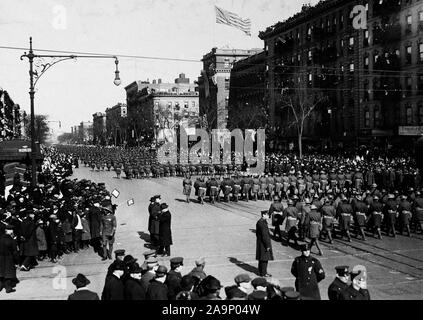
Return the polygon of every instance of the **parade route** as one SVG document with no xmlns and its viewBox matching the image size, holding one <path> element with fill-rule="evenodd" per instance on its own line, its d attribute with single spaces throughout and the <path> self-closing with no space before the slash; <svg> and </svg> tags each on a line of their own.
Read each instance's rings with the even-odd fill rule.
<svg viewBox="0 0 423 320">
<path fill-rule="evenodd" d="M 194 267 L 194 261 L 203 256 L 206 260 L 205 272 L 218 278 L 224 286 L 232 285 L 234 277 L 240 273 L 249 273 L 252 277 L 256 277 L 257 265 L 255 258 L 255 226 L 262 210 L 269 209 L 270 201 L 257 201 L 208 204 L 186 203 L 182 194 L 182 179 L 177 177 L 144 180 L 140 179 L 133 180 L 117 179 L 114 172 L 97 172 L 83 166 L 75 170 L 71 179 L 89 179 L 96 182 L 104 182 L 109 191 L 116 189 L 121 193 L 117 199 L 113 198 L 113 203 L 118 204 L 116 241 L 114 249 L 123 249 L 143 263 L 143 251 L 148 250 L 147 209 L 150 197 L 157 194 L 162 195 L 162 202 L 168 203 L 172 218 L 172 234 L 173 238 L 172 257 L 179 256 L 184 257 L 183 275 L 187 273 Z M 334 267 L 338 265 L 365 265 L 368 271 L 368 286 L 372 300 L 423 299 L 423 235 L 413 235 L 412 239 L 401 235 L 394 238 L 384 236 L 382 241 L 369 237 L 366 242 L 354 239 L 352 243 L 336 238 L 332 246 L 322 242 L 323 257 L 315 255 L 321 262 L 327 276 L 320 284 L 321 299 L 327 300 L 327 289 L 335 276 Z M 41 262 L 39 266 L 28 272 L 18 271 L 19 283 L 14 294 L 0 293 L 0 299 L 64 299 L 75 290 L 70 280 L 79 273 L 85 274 L 91 281 L 89 288 L 101 295 L 107 270 L 111 260 L 102 262 L 100 257 L 90 249 L 67 255 L 55 265 L 49 262 Z M 294 279 L 290 271 L 292 261 L 300 252 L 279 242 L 272 241 L 275 260 L 269 263 L 268 272 L 281 281 L 281 286 L 294 286 Z M 169 267 L 169 258 L 159 258 L 159 263 Z M 62 281 L 57 274 L 60 269 L 66 281 Z M 134 205 L 128 206 L 127 201 L 134 198 Z M 224 296 L 223 288 L 220 295 Z M 316 253 L 316 248 L 311 252 Z"/>
</svg>

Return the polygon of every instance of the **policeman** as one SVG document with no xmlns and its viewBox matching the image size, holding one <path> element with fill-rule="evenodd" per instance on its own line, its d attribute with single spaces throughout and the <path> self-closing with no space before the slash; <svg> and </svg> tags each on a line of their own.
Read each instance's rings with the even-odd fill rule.
<svg viewBox="0 0 423 320">
<path fill-rule="evenodd" d="M 310 252 L 314 244 L 315 244 L 319 252 L 319 255 L 323 256 L 323 253 L 319 245 L 319 238 L 321 227 L 321 222 L 322 218 L 320 212 L 317 211 L 317 207 L 316 206 L 312 204 L 311 206 L 311 210 L 309 214 L 309 223 L 310 237 L 311 241 L 309 245 Z"/>
<path fill-rule="evenodd" d="M 328 294 L 329 300 L 336 301 L 340 300 L 340 296 L 342 292 L 348 288 L 349 274 L 349 267 L 347 266 L 337 266 L 336 268 L 335 266 L 336 273 L 336 277 L 329 287 L 328 288 Z"/>
<path fill-rule="evenodd" d="M 301 245 L 301 249 L 302 255 L 295 258 L 291 267 L 291 274 L 296 278 L 295 282 L 295 286 L 296 290 L 301 294 L 301 296 L 317 300 L 321 299 L 318 283 L 325 278 L 325 273 L 321 265 L 320 261 L 315 258 L 310 256 L 310 250 L 309 245 L 305 244 Z"/>
<path fill-rule="evenodd" d="M 175 300 L 176 296 L 181 290 L 181 286 L 182 274 L 181 274 L 183 263 L 183 258 L 181 257 L 176 257 L 171 259 L 170 260 L 170 264 L 171 270 L 168 272 L 165 283 L 167 285 L 168 289 L 168 296 L 169 300 Z"/>
<path fill-rule="evenodd" d="M 340 300 L 370 300 L 370 295 L 367 289 L 367 273 L 365 267 L 361 266 L 355 266 L 352 270 L 350 275 L 352 283 L 348 288 L 341 292 L 340 296 Z"/>
</svg>

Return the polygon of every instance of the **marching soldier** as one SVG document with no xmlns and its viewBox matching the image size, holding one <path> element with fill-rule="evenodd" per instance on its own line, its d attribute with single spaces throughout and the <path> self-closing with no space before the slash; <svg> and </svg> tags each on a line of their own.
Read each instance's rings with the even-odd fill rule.
<svg viewBox="0 0 423 320">
<path fill-rule="evenodd" d="M 336 268 L 335 266 L 336 273 L 336 277 L 329 287 L 328 290 L 328 294 L 329 300 L 333 301 L 337 301 L 341 300 L 340 296 L 342 292 L 348 288 L 349 274 L 349 267 L 347 266 L 337 266 Z"/>
<path fill-rule="evenodd" d="M 234 180 L 233 181 L 233 191 L 234 201 L 237 202 L 238 202 L 241 192 L 241 188 L 242 180 L 239 176 L 235 176 Z"/>
<path fill-rule="evenodd" d="M 368 209 L 367 205 L 362 201 L 362 197 L 359 195 L 356 196 L 357 202 L 356 200 L 353 207 L 354 213 L 354 218 L 357 229 L 357 238 L 359 233 L 362 237 L 363 242 L 364 241 L 366 240 L 365 233 L 364 229 L 365 229 L 367 219 Z"/>
<path fill-rule="evenodd" d="M 412 215 L 411 210 L 412 212 L 412 206 L 410 202 L 408 201 L 407 196 L 403 195 L 402 197 L 401 195 L 401 201 L 398 207 L 399 216 L 400 222 L 400 234 L 402 235 L 404 227 L 405 227 L 407 231 L 408 237 L 411 237 L 410 226 L 410 222 Z"/>
<path fill-rule="evenodd" d="M 330 244 L 333 244 L 332 233 L 334 221 L 336 215 L 336 211 L 335 207 L 331 204 L 331 199 L 327 198 L 321 210 L 322 214 L 322 228 L 323 234 L 325 234 L 328 238 Z"/>
<path fill-rule="evenodd" d="M 418 228 L 420 228 L 422 235 L 423 233 L 423 198 L 420 191 L 417 191 L 416 194 L 416 198 L 414 202 L 414 218 L 415 222 L 414 226 L 414 232 L 416 233 Z"/>
<path fill-rule="evenodd" d="M 318 283 L 322 281 L 325 277 L 325 273 L 323 269 L 319 260 L 315 258 L 310 256 L 310 249 L 308 245 L 304 243 L 301 247 L 302 255 L 295 258 L 291 267 L 291 274 L 296 278 L 295 283 L 295 288 L 301 295 L 303 297 L 309 298 L 317 300 L 321 300 L 320 292 L 319 290 Z"/>
<path fill-rule="evenodd" d="M 204 182 L 205 178 L 203 177 L 201 177 L 198 182 L 197 187 L 198 185 L 198 197 L 201 204 L 204 204 L 204 199 L 206 195 L 207 187 L 205 180 Z"/>
<path fill-rule="evenodd" d="M 190 202 L 190 198 L 192 186 L 193 183 L 192 182 L 190 175 L 186 175 L 185 179 L 183 181 L 183 193 L 186 197 L 186 202 L 188 203 Z"/>
<path fill-rule="evenodd" d="M 389 194 L 388 196 L 388 200 L 384 207 L 384 212 L 387 237 L 388 236 L 392 233 L 392 237 L 396 237 L 396 232 L 395 227 L 396 223 L 396 219 L 398 215 L 398 205 L 396 200 L 394 194 Z"/>
<path fill-rule="evenodd" d="M 372 204 L 370 206 L 369 211 L 371 215 L 371 224 L 373 228 L 373 232 L 377 233 L 379 239 L 382 239 L 381 232 L 381 226 L 383 217 L 382 213 L 383 209 L 383 204 L 379 201 L 379 197 L 378 195 L 374 195 Z"/>
<path fill-rule="evenodd" d="M 341 196 L 341 201 L 338 206 L 337 209 L 337 218 L 339 219 L 339 223 L 341 234 L 341 240 L 343 236 L 344 233 L 347 237 L 349 242 L 351 242 L 350 229 L 351 218 L 353 211 L 352 207 L 348 202 L 348 198 L 344 195 Z"/>
<path fill-rule="evenodd" d="M 296 245 L 298 245 L 298 240 L 296 235 L 298 220 L 298 210 L 294 205 L 294 201 L 290 199 L 288 201 L 288 207 L 284 210 L 282 220 L 283 218 L 283 222 L 286 218 L 286 225 L 285 230 L 287 234 L 287 240 L 286 244 L 288 247 L 291 239 L 293 239 L 294 240 Z"/>
<path fill-rule="evenodd" d="M 275 228 L 274 229 L 274 237 L 275 239 L 279 238 L 282 242 L 282 237 L 280 227 L 283 223 L 283 219 L 282 215 L 284 210 L 284 208 L 279 197 L 275 195 L 274 198 L 274 202 L 270 205 L 269 212 L 270 217 L 271 216 L 272 220 L 272 224 Z"/>
<path fill-rule="evenodd" d="M 218 199 L 219 195 L 218 197 L 219 191 L 218 193 L 219 187 L 218 182 L 217 182 L 215 177 L 214 176 L 211 178 L 212 179 L 208 181 L 209 187 L 210 200 L 212 204 L 214 204 L 217 197 Z"/>
<path fill-rule="evenodd" d="M 310 213 L 309 214 L 309 222 L 310 238 L 311 240 L 309 246 L 309 248 L 310 252 L 312 248 L 314 244 L 315 244 L 319 252 L 319 255 L 322 256 L 323 254 L 322 250 L 320 249 L 319 242 L 319 238 L 321 227 L 321 222 L 322 218 L 320 212 L 317 211 L 317 207 L 316 206 L 312 204 L 310 209 L 311 209 Z"/>
</svg>

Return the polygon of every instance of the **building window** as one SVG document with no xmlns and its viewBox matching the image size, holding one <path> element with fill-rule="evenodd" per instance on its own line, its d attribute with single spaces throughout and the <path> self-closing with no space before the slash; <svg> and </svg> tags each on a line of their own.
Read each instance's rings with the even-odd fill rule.
<svg viewBox="0 0 423 320">
<path fill-rule="evenodd" d="M 224 61 L 224 66 L 225 68 L 229 68 L 229 58 L 225 58 Z"/>
<path fill-rule="evenodd" d="M 406 62 L 407 64 L 411 64 L 412 60 L 412 47 L 413 46 L 410 45 L 406 46 Z"/>
<path fill-rule="evenodd" d="M 407 125 L 411 125 L 412 123 L 412 109 L 411 105 L 407 104 L 406 107 L 406 123 Z"/>
<path fill-rule="evenodd" d="M 189 106 L 189 105 L 188 101 L 184 101 L 184 107 L 186 110 Z"/>
<path fill-rule="evenodd" d="M 350 37 L 349 40 L 349 44 L 350 46 L 354 46 L 354 37 Z"/>
<path fill-rule="evenodd" d="M 422 63 L 423 63 L 423 43 L 420 43 L 419 46 L 419 62 Z"/>
<path fill-rule="evenodd" d="M 172 102 L 168 102 L 167 104 L 168 108 L 172 108 Z M 176 103 L 175 106 L 175 108 L 179 105 Z M 157 101 L 157 105 L 158 107 L 158 103 Z"/>
<path fill-rule="evenodd" d="M 230 88 L 230 80 L 227 76 L 225 79 L 225 90 L 229 90 Z"/>
<path fill-rule="evenodd" d="M 375 106 L 374 113 L 374 123 L 376 128 L 379 128 L 381 125 L 381 117 L 380 110 L 378 106 Z"/>
<path fill-rule="evenodd" d="M 423 11 L 420 11 L 419 14 L 419 22 L 422 23 L 423 21 Z"/>
<path fill-rule="evenodd" d="M 422 125 L 423 125 L 423 105 L 421 102 L 419 105 L 419 124 Z"/>
<path fill-rule="evenodd" d="M 407 27 L 410 27 L 411 29 L 412 21 L 412 15 L 407 15 L 406 17 Z"/>
<path fill-rule="evenodd" d="M 340 29 L 343 29 L 344 25 L 344 18 L 342 10 L 340 13 Z"/>
<path fill-rule="evenodd" d="M 412 91 L 412 79 L 411 77 L 407 77 L 406 80 L 406 94 L 407 96 L 411 95 Z"/>
<path fill-rule="evenodd" d="M 366 79 L 364 82 L 364 101 L 369 101 L 369 95 L 370 97 L 369 90 L 370 92 L 369 87 L 369 80 Z"/>
<path fill-rule="evenodd" d="M 420 73 L 417 77 L 417 84 L 418 94 L 421 95 L 423 94 L 423 74 Z"/>
<path fill-rule="evenodd" d="M 229 104 L 229 97 L 226 97 L 225 100 L 225 108 L 228 108 Z"/>
<path fill-rule="evenodd" d="M 365 29 L 363 42 L 364 46 L 368 46 L 369 44 L 369 32 L 370 31 L 366 30 Z"/>
<path fill-rule="evenodd" d="M 365 56 L 364 61 L 364 69 L 367 70 L 368 70 L 369 66 L 369 57 L 367 56 Z"/>
<path fill-rule="evenodd" d="M 365 123 L 364 121 L 365 128 L 369 128 L 370 126 L 370 114 L 369 110 L 366 110 L 365 113 L 364 117 Z"/>
<path fill-rule="evenodd" d="M 354 71 L 354 63 L 350 63 L 349 70 L 352 74 Z"/>
<path fill-rule="evenodd" d="M 195 101 L 191 101 L 191 108 L 194 110 L 196 106 L 196 102 Z"/>
</svg>

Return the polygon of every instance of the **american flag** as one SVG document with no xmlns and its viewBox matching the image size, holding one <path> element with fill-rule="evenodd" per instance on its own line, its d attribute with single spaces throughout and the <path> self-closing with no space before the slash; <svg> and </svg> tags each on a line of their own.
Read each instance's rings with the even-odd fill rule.
<svg viewBox="0 0 423 320">
<path fill-rule="evenodd" d="M 216 23 L 224 24 L 235 27 L 239 29 L 248 35 L 251 36 L 251 23 L 250 19 L 243 19 L 236 14 L 225 10 L 215 6 L 216 18 Z"/>
</svg>

